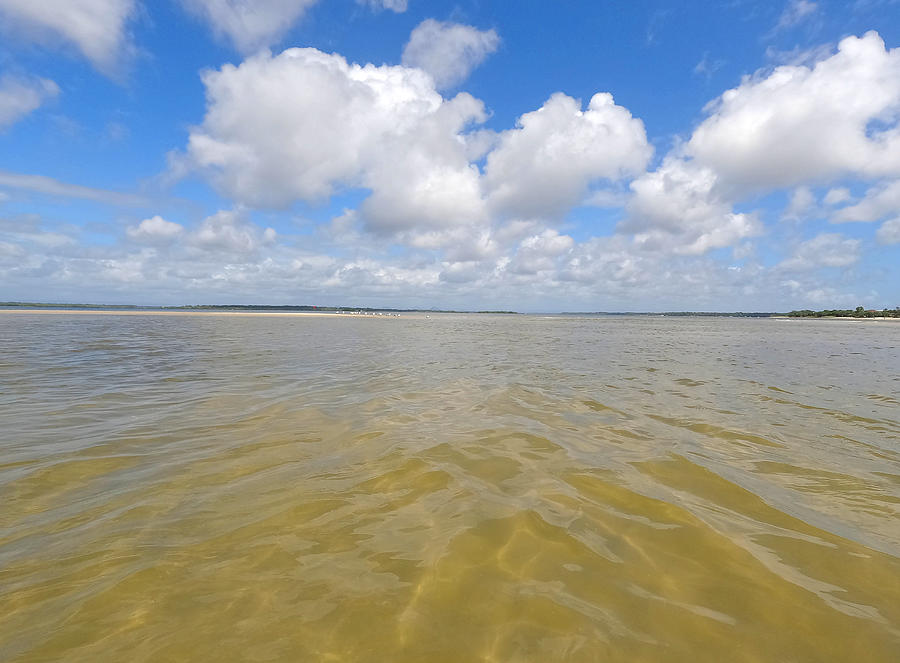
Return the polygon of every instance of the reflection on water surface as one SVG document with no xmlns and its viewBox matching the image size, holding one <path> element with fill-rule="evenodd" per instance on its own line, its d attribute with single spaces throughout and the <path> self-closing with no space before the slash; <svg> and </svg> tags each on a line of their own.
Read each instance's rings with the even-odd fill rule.
<svg viewBox="0 0 900 663">
<path fill-rule="evenodd" d="M 439 315 L 385 319 L 309 317 L 52 315 L 0 314 L 0 499 L 0 660 L 9 661 L 535 661 L 895 661 L 900 641 L 900 323 L 646 318 L 597 319 Z"/>
</svg>

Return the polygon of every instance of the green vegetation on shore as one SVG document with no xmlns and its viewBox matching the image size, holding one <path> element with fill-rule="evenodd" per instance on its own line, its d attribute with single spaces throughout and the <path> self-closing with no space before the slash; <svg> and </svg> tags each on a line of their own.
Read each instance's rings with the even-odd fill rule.
<svg viewBox="0 0 900 663">
<path fill-rule="evenodd" d="M 789 317 L 812 318 L 838 317 L 867 318 L 885 317 L 894 318 L 900 318 L 900 308 L 878 310 L 872 309 L 866 310 L 862 306 L 858 306 L 853 310 L 848 309 L 842 310 L 823 310 L 819 311 L 805 310 L 800 310 L 792 311 L 786 315 Z"/>
</svg>

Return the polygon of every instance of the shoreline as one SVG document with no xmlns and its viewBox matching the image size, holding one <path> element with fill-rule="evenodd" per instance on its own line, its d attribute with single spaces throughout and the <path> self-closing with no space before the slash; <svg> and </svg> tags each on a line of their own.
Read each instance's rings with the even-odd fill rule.
<svg viewBox="0 0 900 663">
<path fill-rule="evenodd" d="M 833 320 L 859 322 L 872 321 L 900 321 L 900 317 L 885 317 L 883 316 L 869 317 L 835 316 L 823 316 L 819 317 L 813 316 L 773 316 L 769 319 L 808 321 L 809 320 Z"/>
<path fill-rule="evenodd" d="M 340 313 L 333 311 L 289 311 L 211 310 L 119 309 L 93 309 L 31 308 L 0 308 L 0 315 L 5 314 L 25 315 L 29 314 L 44 315 L 103 315 L 136 316 L 206 316 L 259 317 L 342 317 L 365 318 L 394 318 L 401 317 L 400 313 L 355 312 L 347 311 Z M 781 315 L 756 318 L 757 319 L 800 321 L 842 321 L 859 322 L 874 321 L 881 322 L 900 321 L 899 317 L 865 317 L 861 318 L 840 316 L 828 316 L 816 317 L 812 316 L 796 317 Z M 642 314 L 650 317 L 672 317 L 737 318 L 737 316 L 666 316 L 662 314 Z M 411 311 L 402 314 L 402 317 L 426 316 L 427 312 Z M 524 317 L 533 316 L 546 316 L 546 314 L 517 314 Z M 607 317 L 643 317 L 621 314 Z M 550 317 L 570 317 L 565 314 L 550 314 Z M 470 315 L 475 313 L 454 312 L 455 314 Z M 592 317 L 582 315 L 573 317 Z"/>
<path fill-rule="evenodd" d="M 342 317 L 365 318 L 389 318 L 398 316 L 392 314 L 348 313 L 305 311 L 221 311 L 199 310 L 195 311 L 179 310 L 174 311 L 164 310 L 124 310 L 54 309 L 30 309 L 26 308 L 16 309 L 0 309 L 0 314 L 76 315 L 110 315 L 153 316 L 157 315 L 168 316 L 252 316 L 275 317 Z"/>
</svg>

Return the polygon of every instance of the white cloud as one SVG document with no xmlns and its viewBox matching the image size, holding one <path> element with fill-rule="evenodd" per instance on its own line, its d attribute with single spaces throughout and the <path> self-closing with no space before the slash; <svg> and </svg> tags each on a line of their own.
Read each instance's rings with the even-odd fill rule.
<svg viewBox="0 0 900 663">
<path fill-rule="evenodd" d="M 190 236 L 190 243 L 207 251 L 240 254 L 250 254 L 256 252 L 261 246 L 272 243 L 277 235 L 273 228 L 268 228 L 261 230 L 255 225 L 244 220 L 241 214 L 235 211 L 223 210 L 206 218 Z"/>
<path fill-rule="evenodd" d="M 158 215 L 141 221 L 138 225 L 127 228 L 126 232 L 128 237 L 138 242 L 152 244 L 171 242 L 183 233 L 184 229 L 180 224 L 167 221 Z"/>
<path fill-rule="evenodd" d="M 848 178 L 873 179 L 900 173 L 900 128 L 896 125 L 900 109 L 900 49 L 886 50 L 880 37 L 873 31 L 861 38 L 849 37 L 841 42 L 836 53 L 812 66 L 784 66 L 748 77 L 707 106 L 708 115 L 686 142 L 678 145 L 655 172 L 643 175 L 631 184 L 634 196 L 627 206 L 627 218 L 619 227 L 620 231 L 636 233 L 636 241 L 644 247 L 686 253 L 700 253 L 711 248 L 727 246 L 762 232 L 762 224 L 752 215 L 734 213 L 734 205 L 755 195 L 796 187 L 782 218 L 796 219 L 815 210 L 810 186 Z M 833 214 L 832 221 L 871 220 L 870 204 L 866 201 Z M 828 197 L 828 205 L 843 202 L 850 193 L 838 189 Z M 884 208 L 883 199 L 873 201 Z"/>
<path fill-rule="evenodd" d="M 303 241 L 262 228 L 237 211 L 221 212 L 178 234 L 173 242 L 155 243 L 127 241 L 101 246 L 91 245 L 87 237 L 62 226 L 45 228 L 38 218 L 0 220 L 0 280 L 12 299 L 37 299 L 49 289 L 63 299 L 179 303 L 231 302 L 387 305 L 462 308 L 515 308 L 521 310 L 720 310 L 740 308 L 747 310 L 786 310 L 803 307 L 814 297 L 821 297 L 824 305 L 842 301 L 853 284 L 854 271 L 843 272 L 841 286 L 823 281 L 823 273 L 812 268 L 804 270 L 766 269 L 751 260 L 737 267 L 712 258 L 642 250 L 627 235 L 593 238 L 579 243 L 557 231 L 522 221 L 474 236 L 463 229 L 448 230 L 470 246 L 465 251 L 452 248 L 437 256 L 417 251 L 390 254 L 364 236 L 342 248 L 343 258 L 325 254 L 313 235 L 303 235 Z M 820 245 L 806 251 L 814 256 L 824 251 Z M 870 297 L 873 307 L 886 305 L 876 297 Z M 853 305 L 865 300 L 852 296 Z M 352 213 L 343 220 L 352 223 Z"/>
<path fill-rule="evenodd" d="M 900 243 L 900 217 L 898 217 L 884 222 L 876 233 L 876 238 L 879 243 L 887 245 L 896 244 Z"/>
<path fill-rule="evenodd" d="M 811 190 L 805 186 L 800 186 L 793 191 L 788 205 L 783 214 L 783 218 L 787 220 L 797 220 L 806 217 L 816 204 L 816 199 Z"/>
<path fill-rule="evenodd" d="M 824 197 L 824 204 L 831 206 L 838 205 L 848 201 L 852 198 L 849 189 L 842 187 L 838 187 L 829 190 Z"/>
<path fill-rule="evenodd" d="M 477 168 L 469 163 L 464 144 L 459 139 L 460 134 L 469 122 L 484 120 L 482 103 L 467 94 L 461 94 L 421 118 L 413 131 L 387 137 L 373 157 L 364 176 L 364 184 L 372 190 L 372 195 L 365 200 L 361 208 L 368 228 L 383 234 L 412 229 L 429 229 L 484 222 L 488 216 L 481 193 L 480 174 Z"/>
<path fill-rule="evenodd" d="M 457 241 L 442 241 L 436 245 L 440 247 L 447 247 L 444 256 L 447 260 L 461 262 L 488 262 L 499 257 L 506 248 L 495 234 L 488 231 L 472 232 L 468 229 L 463 229 Z"/>
<path fill-rule="evenodd" d="M 357 0 L 357 3 L 363 5 L 367 6 L 376 11 L 381 10 L 390 10 L 396 13 L 402 13 L 407 10 L 408 0 Z"/>
<path fill-rule="evenodd" d="M 37 251 L 52 250 L 76 245 L 77 241 L 70 227 L 66 233 L 56 229 L 49 229 L 42 226 L 41 219 L 35 215 L 24 215 L 11 219 L 0 218 L 0 239 L 6 239 L 11 241 L 13 246 L 20 247 L 15 252 L 20 255 L 28 255 Z"/>
<path fill-rule="evenodd" d="M 633 244 L 622 234 L 611 237 L 593 238 L 578 245 L 574 250 L 563 268 L 561 276 L 564 281 L 584 284 L 588 286 L 601 283 L 608 288 L 614 283 L 616 287 L 627 286 L 639 287 L 649 284 L 658 271 L 652 263 L 653 255 L 648 253 L 641 254 L 635 253 Z"/>
<path fill-rule="evenodd" d="M 800 243 L 790 258 L 780 263 L 779 267 L 784 270 L 791 271 L 802 271 L 814 269 L 820 267 L 848 267 L 859 261 L 861 253 L 861 244 L 860 240 L 845 238 L 842 234 L 832 233 L 825 233 Z"/>
<path fill-rule="evenodd" d="M 185 162 L 206 172 L 224 194 L 241 203 L 259 207 L 285 207 L 297 200 L 322 201 L 341 189 L 364 188 L 372 192 L 359 209 L 364 227 L 380 235 L 411 234 L 467 224 L 476 232 L 487 219 L 479 169 L 469 161 L 473 152 L 482 152 L 487 144 L 478 133 L 471 142 L 465 132 L 468 126 L 486 119 L 482 103 L 464 92 L 446 101 L 435 91 L 431 78 L 421 70 L 401 67 L 348 64 L 342 57 L 310 49 L 291 49 L 279 55 L 260 53 L 236 67 L 229 65 L 204 75 L 209 106 L 203 124 L 191 132 Z"/>
<path fill-rule="evenodd" d="M 208 176 L 222 193 L 239 204 L 255 207 L 288 207 L 296 201 L 321 202 L 340 190 L 363 189 L 370 191 L 353 222 L 372 233 L 419 248 L 446 249 L 471 254 L 488 231 L 497 231 L 513 219 L 559 218 L 585 198 L 591 184 L 603 179 L 619 180 L 642 171 L 651 154 L 642 123 L 606 94 L 596 94 L 585 111 L 576 100 L 561 94 L 553 95 L 540 110 L 521 116 L 516 129 L 498 134 L 476 128 L 487 118 L 482 102 L 463 92 L 448 100 L 436 92 L 432 78 L 418 68 L 350 64 L 341 56 L 312 49 L 289 49 L 276 56 L 263 51 L 237 66 L 229 65 L 202 75 L 207 91 L 207 112 L 202 124 L 192 129 L 185 154 L 174 158 L 175 170 L 198 170 Z M 484 176 L 475 162 L 488 153 Z"/>
<path fill-rule="evenodd" d="M 0 16 L 5 17 L 6 31 L 15 37 L 34 40 L 44 44 L 52 44 L 61 38 L 75 46 L 98 68 L 108 73 L 115 71 L 123 53 L 129 48 L 128 21 L 135 12 L 136 5 L 135 0 L 0 0 Z"/>
<path fill-rule="evenodd" d="M 547 272 L 556 269 L 556 259 L 571 250 L 575 243 L 572 237 L 559 234 L 556 230 L 548 229 L 538 235 L 529 237 L 522 241 L 515 255 L 509 264 L 508 269 L 515 274 L 525 274 L 532 275 L 541 272 Z"/>
<path fill-rule="evenodd" d="M 317 0 L 181 0 L 188 10 L 204 19 L 217 35 L 228 38 L 240 52 L 249 53 L 278 42 Z"/>
<path fill-rule="evenodd" d="M 890 215 L 900 212 L 900 180 L 883 183 L 868 190 L 862 200 L 851 206 L 845 207 L 837 211 L 832 215 L 831 220 L 836 223 L 849 222 L 867 222 L 876 221 Z"/>
<path fill-rule="evenodd" d="M 790 294 L 791 298 L 796 304 L 787 308 L 793 308 L 797 309 L 810 307 L 817 308 L 851 308 L 859 304 L 860 298 L 854 294 L 845 292 L 830 286 L 823 286 L 818 282 L 811 282 L 807 280 L 802 282 L 792 278 L 784 281 L 779 284 L 782 289 Z"/>
<path fill-rule="evenodd" d="M 726 265 L 711 258 L 642 250 L 624 235 L 593 238 L 576 245 L 567 256 L 559 274 L 559 287 L 567 292 L 580 293 L 590 301 L 590 292 L 602 292 L 608 310 L 734 310 L 737 301 L 741 301 L 744 309 L 766 310 L 766 304 L 760 301 L 761 291 L 769 301 L 778 289 L 772 278 L 773 274 L 752 263 L 737 267 Z"/>
<path fill-rule="evenodd" d="M 202 75 L 207 92 L 208 109 L 202 125 L 191 131 L 187 155 L 193 163 L 210 170 L 221 190 L 238 201 L 261 206 L 286 206 L 296 199 L 324 200 L 338 187 L 363 185 L 363 175 L 390 140 L 416 130 L 424 118 L 434 115 L 444 103 L 428 76 L 418 70 L 399 67 L 348 64 L 344 58 L 311 49 L 288 49 L 276 57 L 264 52 L 244 61 L 240 66 L 227 65 Z"/>
<path fill-rule="evenodd" d="M 809 0 L 790 0 L 780 17 L 775 30 L 781 30 L 793 27 L 807 20 L 818 11 L 818 4 Z"/>
<path fill-rule="evenodd" d="M 351 64 L 339 55 L 294 48 L 277 55 L 266 52 L 204 74 L 208 108 L 201 124 L 192 129 L 182 164 L 205 174 L 239 207 L 289 207 L 296 201 L 322 202 L 341 190 L 367 191 L 364 201 L 315 235 L 313 241 L 339 247 L 346 260 L 299 249 L 301 243 L 257 227 L 236 211 L 212 216 L 164 250 L 179 257 L 178 269 L 199 283 L 221 287 L 271 279 L 286 293 L 299 283 L 326 293 L 353 292 L 374 296 L 436 297 L 451 306 L 451 292 L 468 302 L 509 295 L 555 303 L 563 292 L 588 300 L 598 291 L 622 298 L 667 296 L 670 301 L 708 302 L 710 308 L 762 298 L 766 288 L 793 297 L 824 288 L 816 282 L 817 267 L 847 267 L 860 259 L 861 241 L 828 234 L 806 241 L 777 268 L 763 269 L 749 249 L 725 255 L 702 256 L 714 249 L 749 245 L 746 240 L 766 234 L 758 212 L 734 206 L 773 189 L 791 192 L 782 219 L 819 213 L 814 187 L 834 180 L 835 187 L 823 197 L 831 207 L 850 201 L 845 175 L 861 180 L 891 177 L 894 112 L 900 105 L 889 84 L 896 54 L 886 52 L 877 36 L 842 41 L 839 52 L 813 67 L 783 67 L 749 78 L 707 108 L 708 115 L 691 138 L 674 149 L 653 172 L 644 172 L 652 153 L 641 121 L 606 94 L 596 94 L 587 107 L 562 93 L 555 94 L 539 109 L 522 115 L 515 128 L 497 133 L 479 128 L 488 115 L 480 101 L 465 93 L 444 100 L 430 75 L 414 67 Z M 613 236 L 578 242 L 554 228 L 576 204 L 619 205 L 627 190 L 626 217 Z M 796 139 L 800 151 L 824 145 L 816 157 L 832 165 L 807 164 L 802 155 L 785 168 L 755 143 L 769 144 L 769 130 L 782 140 Z M 862 143 L 871 158 L 864 164 L 854 152 Z M 831 87 L 846 95 L 840 102 L 826 99 Z M 786 271 L 798 288 L 782 287 Z M 750 117 L 768 127 L 760 136 Z M 729 144 L 730 153 L 714 144 L 713 137 Z"/>
<path fill-rule="evenodd" d="M 636 179 L 631 185 L 633 196 L 627 206 L 627 219 L 619 225 L 619 231 L 634 233 L 637 243 L 647 249 L 664 250 L 691 255 L 701 254 L 711 249 L 731 246 L 743 239 L 762 234 L 762 225 L 754 215 L 733 212 L 729 201 L 720 197 L 718 190 L 718 175 L 712 170 L 679 158 L 667 157 L 659 168 Z"/>
<path fill-rule="evenodd" d="M 623 107 L 615 104 L 612 95 L 605 93 L 595 94 L 584 112 L 579 101 L 561 93 L 556 93 L 540 109 L 523 115 L 518 119 L 517 128 L 501 133 L 497 147 L 488 155 L 485 171 L 485 184 L 489 192 L 492 208 L 502 214 L 523 217 L 558 217 L 583 200 L 591 182 L 602 179 L 615 180 L 642 172 L 653 151 L 647 142 L 643 123 Z"/>
<path fill-rule="evenodd" d="M 727 91 L 707 107 L 711 115 L 699 125 L 684 148 L 684 153 L 718 172 L 722 185 L 737 195 L 812 182 L 826 182 L 848 175 L 871 177 L 900 172 L 900 133 L 895 123 L 900 107 L 900 49 L 886 50 L 880 37 L 871 31 L 862 38 L 849 37 L 841 41 L 836 54 L 811 68 L 803 66 L 781 66 L 767 76 L 748 77 L 736 88 Z M 888 121 L 888 128 L 872 128 L 872 122 Z"/>
<path fill-rule="evenodd" d="M 64 197 L 77 198 L 115 205 L 125 205 L 134 206 L 146 204 L 146 199 L 137 195 L 94 188 L 63 182 L 46 176 L 15 173 L 7 171 L 0 171 L 0 186 L 30 191 L 42 194 Z"/>
<path fill-rule="evenodd" d="M 474 262 L 464 261 L 457 262 L 448 262 L 443 265 L 439 277 L 442 282 L 454 284 L 474 284 L 483 282 L 487 275 L 487 272 L 482 265 Z"/>
<path fill-rule="evenodd" d="M 403 52 L 402 62 L 405 66 L 418 68 L 430 73 L 438 90 L 454 87 L 463 82 L 475 68 L 483 62 L 488 55 L 496 51 L 501 40 L 494 29 L 483 31 L 471 26 L 448 22 L 440 22 L 433 19 L 427 19 L 418 25 L 412 32 Z"/>
<path fill-rule="evenodd" d="M 59 88 L 54 81 L 42 78 L 18 77 L 6 74 L 0 77 L 0 130 L 7 128 L 31 112 L 38 108 L 48 100 L 59 94 Z"/>
</svg>

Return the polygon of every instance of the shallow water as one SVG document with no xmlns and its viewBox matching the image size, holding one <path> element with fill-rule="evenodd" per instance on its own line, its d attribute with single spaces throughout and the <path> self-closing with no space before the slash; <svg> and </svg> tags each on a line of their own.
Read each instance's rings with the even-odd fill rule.
<svg viewBox="0 0 900 663">
<path fill-rule="evenodd" d="M 770 661 L 896 661 L 900 643 L 900 324 L 888 322 L 656 318 L 546 318 L 527 316 L 407 316 L 401 318 L 2 314 L 0 323 L 0 660 L 5 661 Z"/>
</svg>

